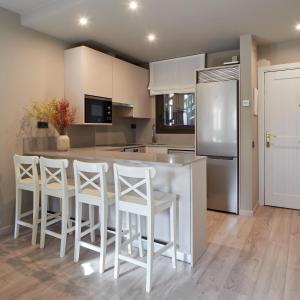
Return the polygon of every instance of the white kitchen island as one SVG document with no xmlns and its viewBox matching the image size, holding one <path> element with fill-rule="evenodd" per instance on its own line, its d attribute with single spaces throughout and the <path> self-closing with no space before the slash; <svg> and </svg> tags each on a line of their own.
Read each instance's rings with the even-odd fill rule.
<svg viewBox="0 0 300 300">
<path fill-rule="evenodd" d="M 72 161 L 76 159 L 84 161 L 101 162 L 107 162 L 110 166 L 107 180 L 109 185 L 113 185 L 113 170 L 112 165 L 115 161 L 121 164 L 130 164 L 149 165 L 154 166 L 157 172 L 153 182 L 153 189 L 178 195 L 177 210 L 177 234 L 178 248 L 177 257 L 178 259 L 189 263 L 193 266 L 205 251 L 207 247 L 206 222 L 207 193 L 206 190 L 206 157 L 196 156 L 192 154 L 171 154 L 141 153 L 110 151 L 104 151 L 99 147 L 89 147 L 87 148 L 74 148 L 66 152 L 52 151 L 31 151 L 24 154 L 42 156 L 50 158 L 64 158 L 69 159 L 70 165 L 68 173 L 72 177 Z M 155 216 L 155 231 L 154 236 L 157 247 L 169 240 L 169 216 L 167 212 Z M 114 228 L 114 211 L 111 209 L 109 225 Z M 144 219 L 143 226 L 143 235 L 146 232 Z"/>
</svg>

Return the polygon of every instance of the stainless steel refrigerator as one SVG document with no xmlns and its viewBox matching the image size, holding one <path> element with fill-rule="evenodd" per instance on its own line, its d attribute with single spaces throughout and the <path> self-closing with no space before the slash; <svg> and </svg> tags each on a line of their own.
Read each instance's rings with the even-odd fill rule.
<svg viewBox="0 0 300 300">
<path fill-rule="evenodd" d="M 196 106 L 196 154 L 207 156 L 207 183 L 208 201 L 207 205 L 208 209 L 229 212 L 238 214 L 239 192 L 239 114 L 239 65 L 234 66 L 208 69 L 197 71 Z"/>
</svg>

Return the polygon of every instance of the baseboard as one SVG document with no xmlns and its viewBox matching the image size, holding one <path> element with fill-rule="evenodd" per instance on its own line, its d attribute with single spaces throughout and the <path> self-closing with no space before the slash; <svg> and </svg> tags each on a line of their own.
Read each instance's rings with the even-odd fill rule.
<svg viewBox="0 0 300 300">
<path fill-rule="evenodd" d="M 257 202 L 253 210 L 253 215 L 255 215 L 257 208 L 261 205 L 258 203 Z"/>
<path fill-rule="evenodd" d="M 10 225 L 0 228 L 0 235 L 5 235 L 12 234 L 13 232 L 13 226 L 11 225 Z"/>
<path fill-rule="evenodd" d="M 244 210 L 240 209 L 239 211 L 239 215 L 244 216 L 250 216 L 248 217 L 254 216 L 257 209 L 259 205 L 258 206 L 258 202 L 253 209 L 254 210 Z"/>
<path fill-rule="evenodd" d="M 239 215 L 243 216 L 247 216 L 250 217 L 254 215 L 254 214 L 253 210 L 241 210 L 240 208 L 239 213 Z"/>
</svg>

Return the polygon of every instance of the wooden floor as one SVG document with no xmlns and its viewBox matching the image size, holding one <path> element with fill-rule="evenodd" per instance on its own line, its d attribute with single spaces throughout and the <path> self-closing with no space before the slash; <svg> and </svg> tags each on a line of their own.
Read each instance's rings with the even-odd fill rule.
<svg viewBox="0 0 300 300">
<path fill-rule="evenodd" d="M 209 246 L 207 251 L 193 270 L 186 263 L 178 263 L 178 271 L 172 271 L 170 258 L 162 257 L 157 259 L 154 268 L 153 290 L 149 296 L 145 292 L 145 270 L 126 263 L 121 265 L 121 275 L 118 281 L 113 279 L 113 267 L 102 275 L 98 274 L 98 254 L 82 249 L 79 263 L 73 263 L 73 242 L 74 236 L 69 236 L 67 255 L 64 259 L 59 259 L 59 244 L 58 240 L 47 237 L 45 250 L 30 246 L 30 237 L 24 234 L 16 242 L 11 236 L 0 238 L 0 299 L 120 299 L 124 300 L 131 299 L 231 299 L 300 299 L 300 212 L 291 210 L 267 207 L 260 207 L 254 217 L 245 217 L 209 212 L 208 217 L 208 230 Z M 109 262 L 112 267 L 113 260 L 113 247 L 110 252 Z"/>
</svg>

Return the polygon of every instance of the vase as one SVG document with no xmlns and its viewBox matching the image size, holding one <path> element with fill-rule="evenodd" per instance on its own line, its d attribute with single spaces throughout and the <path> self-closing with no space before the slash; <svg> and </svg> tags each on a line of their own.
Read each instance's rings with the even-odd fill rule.
<svg viewBox="0 0 300 300">
<path fill-rule="evenodd" d="M 57 150 L 60 151 L 68 151 L 70 148 L 70 139 L 68 135 L 61 135 L 57 136 Z"/>
</svg>

